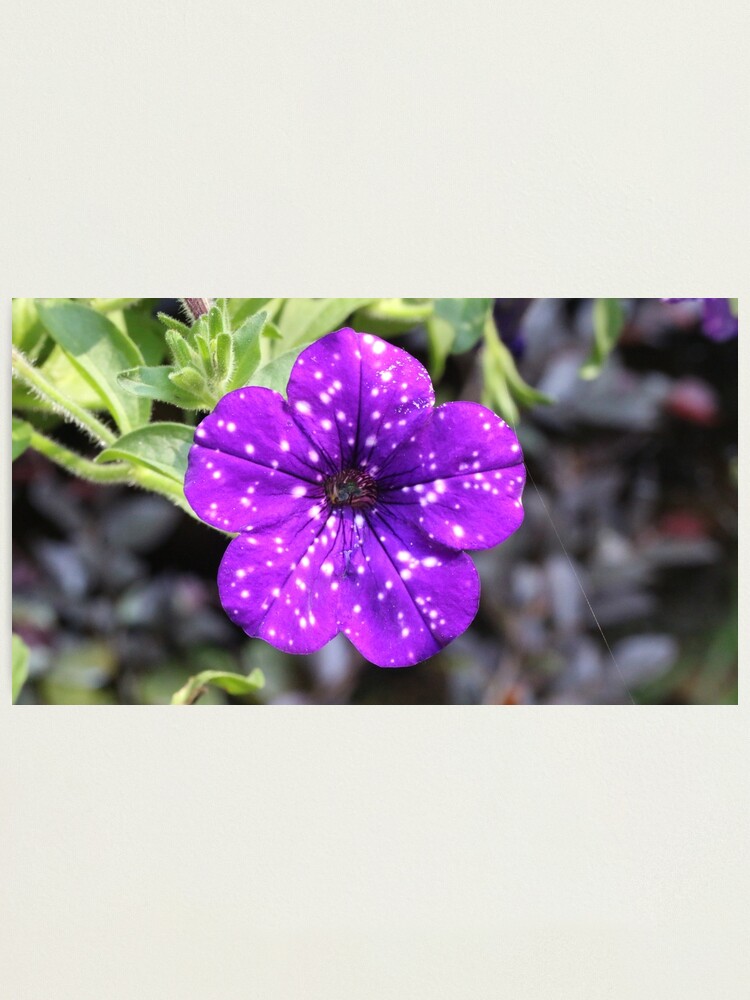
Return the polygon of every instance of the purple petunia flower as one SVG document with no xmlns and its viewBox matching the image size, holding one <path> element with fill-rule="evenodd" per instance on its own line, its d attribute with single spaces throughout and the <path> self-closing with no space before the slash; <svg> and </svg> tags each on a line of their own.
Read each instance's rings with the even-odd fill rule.
<svg viewBox="0 0 750 1000">
<path fill-rule="evenodd" d="M 199 517 L 218 528 L 241 533 L 230 543 L 219 569 L 218 584 L 222 603 L 230 618 L 248 633 L 290 653 L 311 653 L 342 631 L 369 661 L 383 667 L 407 666 L 437 653 L 470 625 L 478 609 L 480 585 L 476 568 L 462 549 L 486 549 L 506 539 L 523 521 L 521 498 L 526 473 L 515 433 L 495 413 L 473 402 L 452 402 L 436 408 L 429 374 L 410 354 L 374 336 L 343 329 L 325 336 L 299 354 L 288 382 L 288 400 L 266 388 L 250 387 L 229 392 L 197 428 L 185 481 L 185 495 Z"/>
<path fill-rule="evenodd" d="M 702 327 L 705 334 L 714 341 L 721 342 L 734 338 L 738 335 L 738 318 L 731 306 L 730 300 L 726 298 L 669 298 L 662 300 L 669 303 L 690 302 L 700 302 L 703 306 Z"/>
</svg>

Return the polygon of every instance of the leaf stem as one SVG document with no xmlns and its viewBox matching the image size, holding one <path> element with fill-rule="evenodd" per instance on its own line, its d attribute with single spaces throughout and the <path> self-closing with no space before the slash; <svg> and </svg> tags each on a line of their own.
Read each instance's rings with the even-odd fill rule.
<svg viewBox="0 0 750 1000">
<path fill-rule="evenodd" d="M 70 473 L 89 481 L 101 484 L 121 484 L 137 485 L 163 496 L 194 517 L 196 516 L 185 499 L 183 489 L 179 484 L 156 472 L 145 468 L 136 468 L 126 463 L 97 463 L 78 454 L 36 430 L 32 430 L 29 446 Z"/>
<path fill-rule="evenodd" d="M 54 410 L 81 427 L 91 435 L 97 443 L 105 445 L 112 444 L 116 438 L 115 434 L 100 421 L 92 413 L 64 395 L 42 374 L 41 370 L 28 361 L 21 351 L 13 345 L 12 352 L 12 362 L 13 374 L 35 391 L 38 396 L 51 405 Z"/>
<path fill-rule="evenodd" d="M 100 465 L 76 453 L 50 438 L 32 429 L 30 443 L 32 448 L 69 472 L 93 482 L 102 483 L 129 482 L 131 475 L 129 466 L 123 463 L 115 463 L 107 465 Z"/>
</svg>

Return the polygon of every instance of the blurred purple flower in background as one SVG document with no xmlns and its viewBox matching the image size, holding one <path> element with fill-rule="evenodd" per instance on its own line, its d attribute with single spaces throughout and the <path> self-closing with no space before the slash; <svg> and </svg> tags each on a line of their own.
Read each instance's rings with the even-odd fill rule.
<svg viewBox="0 0 750 1000">
<path fill-rule="evenodd" d="M 342 329 L 323 338 L 301 352 L 288 382 L 288 402 L 270 389 L 252 387 L 229 392 L 197 428 L 185 482 L 185 494 L 198 516 L 216 527 L 241 533 L 228 546 L 217 577 L 222 603 L 230 618 L 247 632 L 287 652 L 311 653 L 342 631 L 369 661 L 383 667 L 409 666 L 435 654 L 467 628 L 477 612 L 480 588 L 476 569 L 464 549 L 487 549 L 505 540 L 523 521 L 521 498 L 526 473 L 515 433 L 493 412 L 473 402 L 451 402 L 436 408 L 429 374 L 410 354 L 372 335 Z"/>
<path fill-rule="evenodd" d="M 707 337 L 717 342 L 722 342 L 736 337 L 738 333 L 738 317 L 732 306 L 732 300 L 725 298 L 667 298 L 662 301 L 670 303 L 694 302 L 703 304 L 702 319 L 702 328 Z"/>
<path fill-rule="evenodd" d="M 509 299 L 495 298 L 493 308 L 493 316 L 502 340 L 516 359 L 520 359 L 524 354 L 526 346 L 522 330 L 522 321 L 533 299 L 529 298 Z"/>
</svg>

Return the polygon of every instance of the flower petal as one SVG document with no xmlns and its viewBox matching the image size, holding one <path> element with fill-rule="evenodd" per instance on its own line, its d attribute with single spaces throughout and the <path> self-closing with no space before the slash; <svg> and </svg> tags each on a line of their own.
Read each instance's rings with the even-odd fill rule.
<svg viewBox="0 0 750 1000">
<path fill-rule="evenodd" d="M 346 569 L 341 586 L 339 606 L 339 624 L 345 635 L 370 662 L 382 667 L 399 667 L 415 664 L 435 654 L 467 628 L 475 616 L 478 607 L 480 586 L 477 571 L 469 557 L 429 541 L 422 532 L 375 509 L 354 516 L 354 540 L 345 543 L 344 553 Z"/>
<path fill-rule="evenodd" d="M 520 446 L 513 430 L 493 412 L 475 402 L 453 402 L 437 408 L 431 420 L 398 449 L 398 453 L 379 482 L 379 502 L 420 526 L 431 537 L 453 549 L 484 549 L 498 544 L 515 531 L 523 521 L 522 495 L 525 473 Z"/>
<path fill-rule="evenodd" d="M 733 313 L 728 299 L 704 298 L 703 329 L 707 336 L 715 341 L 720 342 L 734 338 L 738 335 L 738 317 Z"/>
<path fill-rule="evenodd" d="M 379 469 L 401 440 L 426 419 L 434 403 L 434 394 L 428 373 L 412 355 L 370 334 L 359 334 L 347 327 L 319 339 L 300 354 L 292 370 L 287 390 L 289 402 L 299 425 L 339 467 Z"/>
<path fill-rule="evenodd" d="M 294 421 L 287 404 L 279 394 L 264 388 L 246 388 L 231 392 L 222 398 L 212 413 L 205 417 L 196 430 L 195 443 L 190 452 L 185 483 L 186 498 L 199 517 L 217 527 L 231 531 L 249 530 L 283 521 L 307 510 L 314 501 L 322 496 L 324 475 L 329 471 L 320 453 Z"/>
<path fill-rule="evenodd" d="M 316 514 L 313 507 L 305 516 L 298 515 L 274 536 L 271 531 L 240 535 L 230 543 L 219 568 L 218 583 L 222 604 L 229 617 L 249 635 L 262 638 L 277 648 L 296 654 L 310 653 L 319 649 L 337 633 L 337 596 L 331 585 L 341 578 L 343 563 L 341 552 L 341 523 L 338 518 L 325 517 L 324 505 L 320 504 Z"/>
</svg>

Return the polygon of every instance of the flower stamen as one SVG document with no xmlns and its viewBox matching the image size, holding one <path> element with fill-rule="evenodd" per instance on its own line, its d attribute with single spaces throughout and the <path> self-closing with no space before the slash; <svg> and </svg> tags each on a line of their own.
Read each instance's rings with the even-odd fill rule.
<svg viewBox="0 0 750 1000">
<path fill-rule="evenodd" d="M 377 496 L 377 486 L 375 480 L 367 473 L 351 469 L 346 469 L 327 479 L 324 484 L 326 498 L 333 507 L 340 507 L 348 505 L 354 508 L 367 508 L 373 505 Z"/>
</svg>

